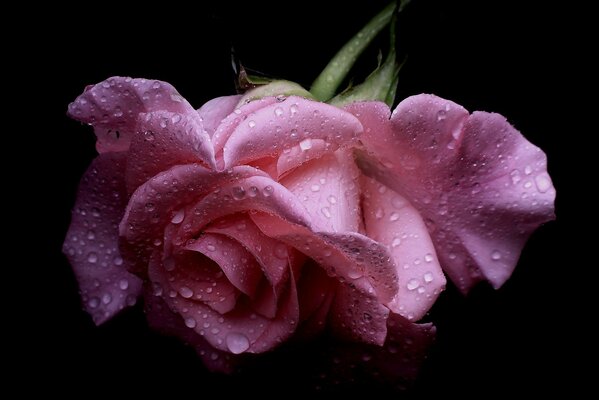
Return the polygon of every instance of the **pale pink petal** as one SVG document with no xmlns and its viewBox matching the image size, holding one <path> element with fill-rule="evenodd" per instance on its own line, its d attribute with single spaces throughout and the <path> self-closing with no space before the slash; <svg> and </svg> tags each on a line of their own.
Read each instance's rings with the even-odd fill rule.
<svg viewBox="0 0 599 400">
<path fill-rule="evenodd" d="M 294 331 L 297 325 L 299 314 L 295 282 L 290 280 L 275 317 L 271 319 L 253 313 L 248 302 L 242 302 L 242 297 L 234 310 L 225 314 L 221 314 L 200 302 L 192 301 L 180 296 L 166 296 L 162 293 L 163 298 L 172 310 L 177 312 L 183 317 L 185 324 L 207 340 L 214 347 L 219 350 L 237 354 L 245 352 L 258 353 L 270 350 L 288 338 Z M 149 265 L 149 276 L 152 282 L 160 288 L 168 287 L 168 281 L 161 265 L 152 259 Z"/>
<path fill-rule="evenodd" d="M 121 244 L 124 251 L 124 256 L 132 262 L 131 267 L 136 273 L 144 274 L 149 256 L 156 247 L 162 243 L 165 230 L 165 226 L 171 225 L 176 227 L 186 218 L 185 211 L 185 206 L 196 201 L 222 185 L 251 176 L 266 176 L 261 171 L 245 166 L 236 167 L 229 171 L 217 172 L 209 170 L 199 165 L 192 164 L 175 166 L 151 179 L 138 188 L 131 197 L 120 225 L 120 234 L 124 239 Z"/>
<path fill-rule="evenodd" d="M 271 286 L 276 288 L 282 283 L 284 278 L 287 277 L 289 261 L 288 247 L 284 244 L 269 237 L 260 231 L 249 217 L 243 214 L 236 214 L 224 218 L 204 229 L 203 232 L 215 233 L 226 236 L 233 239 L 244 247 L 247 251 L 259 264 L 265 276 L 269 281 Z"/>
<path fill-rule="evenodd" d="M 336 291 L 329 315 L 329 320 L 332 331 L 335 335 L 341 338 L 362 343 L 383 345 L 387 334 L 387 320 L 389 313 L 389 309 L 383 305 L 377 297 L 369 283 L 363 278 L 352 282 L 351 284 L 339 284 Z"/>
<path fill-rule="evenodd" d="M 183 114 L 161 111 L 156 111 L 142 115 L 138 124 L 138 133 L 132 136 L 127 163 L 126 176 L 127 188 L 131 193 L 150 178 L 176 165 L 198 163 L 210 168 L 215 168 L 215 158 L 210 138 L 204 129 L 199 118 L 195 113 Z"/>
<path fill-rule="evenodd" d="M 255 293 L 259 283 L 263 276 L 260 266 L 251 254 L 238 242 L 226 236 L 212 233 L 205 233 L 192 243 L 187 245 L 185 249 L 196 251 L 201 253 L 215 262 L 224 273 L 228 279 L 237 289 L 251 297 Z"/>
<path fill-rule="evenodd" d="M 329 147 L 325 141 L 321 139 L 311 139 L 310 141 L 306 141 L 302 143 L 285 150 L 277 159 L 276 170 L 276 176 L 280 178 L 286 173 L 310 160 L 318 158 L 330 152 Z"/>
<path fill-rule="evenodd" d="M 242 106 L 232 111 L 233 112 L 224 119 L 223 119 L 215 131 L 212 137 L 215 153 L 222 156 L 222 151 L 225 144 L 231 135 L 239 125 L 255 112 L 269 105 L 277 102 L 276 97 L 265 97 Z"/>
<path fill-rule="evenodd" d="M 239 361 L 237 357 L 231 353 L 218 350 L 212 346 L 192 329 L 187 326 L 186 322 L 181 315 L 172 311 L 160 295 L 150 288 L 151 285 L 147 285 L 144 295 L 144 310 L 149 326 L 163 335 L 174 336 L 194 348 L 197 353 L 201 358 L 205 366 L 211 371 L 225 373 L 232 373 L 236 365 Z M 192 324 L 190 319 L 187 324 Z"/>
<path fill-rule="evenodd" d="M 168 83 L 156 80 L 136 79 L 121 77 L 113 77 L 92 86 L 88 86 L 85 90 L 74 102 L 69 105 L 68 114 L 71 118 L 93 126 L 98 139 L 96 147 L 99 152 L 126 151 L 129 147 L 132 137 L 138 130 L 137 123 L 140 114 L 158 110 L 182 114 L 196 113 L 189 103 Z"/>
<path fill-rule="evenodd" d="M 224 184 L 195 204 L 187 207 L 185 218 L 181 224 L 178 234 L 174 240 L 182 243 L 199 233 L 201 229 L 209 223 L 224 216 L 244 211 L 262 211 L 278 215 L 294 224 L 305 226 L 310 226 L 310 218 L 303 206 L 287 189 L 271 179 L 263 176 L 254 176 L 231 183 Z"/>
<path fill-rule="evenodd" d="M 443 268 L 460 289 L 466 293 L 476 282 L 487 279 L 496 288 L 502 285 L 512 273 L 526 239 L 541 224 L 553 218 L 553 204 L 555 192 L 546 169 L 546 157 L 540 149 L 531 144 L 500 115 L 478 112 L 469 116 L 463 108 L 449 101 L 430 95 L 417 95 L 409 98 L 400 103 L 389 121 L 389 109 L 382 103 L 355 103 L 347 109 L 358 116 L 367 131 L 362 139 L 367 152 L 360 153 L 357 161 L 364 172 L 405 196 L 422 214 L 430 232 Z"/>
<path fill-rule="evenodd" d="M 229 96 L 218 97 L 208 101 L 199 109 L 197 111 L 204 128 L 209 136 L 212 137 L 223 119 L 233 112 L 235 108 L 242 96 L 243 95 L 233 95 Z"/>
<path fill-rule="evenodd" d="M 170 297 L 181 297 L 192 301 L 203 302 L 221 314 L 231 311 L 235 306 L 239 293 L 226 277 L 220 267 L 204 254 L 209 252 L 210 248 L 220 245 L 221 236 L 217 235 L 211 235 L 201 239 L 190 245 L 191 251 L 180 250 L 175 253 L 164 255 L 161 262 L 164 273 L 168 280 L 168 287 L 164 287 Z"/>
<path fill-rule="evenodd" d="M 81 180 L 70 226 L 63 246 L 63 250 L 72 266 L 79 285 L 85 310 L 92 315 L 95 324 L 102 324 L 126 306 L 134 304 L 141 291 L 141 280 L 127 271 L 127 264 L 121 256 L 118 244 L 118 224 L 122 217 L 127 203 L 127 199 L 123 175 L 126 157 L 125 153 L 110 153 L 100 155 L 93 161 Z"/>
<path fill-rule="evenodd" d="M 311 141 L 315 139 L 324 140 L 329 146 L 329 151 L 336 151 L 340 146 L 350 144 L 362 133 L 362 126 L 354 116 L 336 107 L 294 96 L 290 96 L 282 102 L 278 102 L 262 108 L 250 115 L 236 127 L 224 145 L 223 156 L 225 167 L 241 164 L 253 160 L 280 154 L 296 145 L 307 147 Z"/>
<path fill-rule="evenodd" d="M 393 256 L 397 270 L 398 282 L 398 291 L 391 302 L 386 305 L 393 311 L 410 320 L 418 320 L 423 317 L 433 304 L 445 286 L 446 281 L 438 261 L 433 244 L 426 226 L 417 210 L 402 196 L 383 185 L 369 178 L 363 177 L 362 184 L 364 196 L 363 207 L 366 232 L 369 237 L 387 246 Z"/>
<path fill-rule="evenodd" d="M 256 213 L 251 215 L 252 219 L 263 233 L 294 247 L 313 259 L 325 269 L 329 276 L 334 276 L 345 281 L 352 282 L 365 277 L 373 287 L 378 297 L 378 301 L 385 303 L 390 302 L 398 291 L 396 269 L 389 252 L 385 246 L 361 234 L 351 232 L 341 233 L 315 232 L 307 228 L 274 216 L 263 213 Z"/>
<path fill-rule="evenodd" d="M 299 199 L 310 214 L 313 229 L 329 232 L 357 232 L 359 227 L 359 221 L 361 214 L 359 198 L 359 177 L 360 173 L 356 167 L 352 156 L 347 151 L 338 151 L 309 162 L 296 169 L 279 182 L 287 188 Z"/>
</svg>

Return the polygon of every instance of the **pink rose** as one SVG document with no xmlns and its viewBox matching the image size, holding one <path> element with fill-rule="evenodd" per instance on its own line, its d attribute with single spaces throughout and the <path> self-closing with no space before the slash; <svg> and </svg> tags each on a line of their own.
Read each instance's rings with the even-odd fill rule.
<svg viewBox="0 0 599 400">
<path fill-rule="evenodd" d="M 238 107 L 240 95 L 213 99 L 196 111 L 168 82 L 115 77 L 90 87 L 69 106 L 69 116 L 94 126 L 99 154 L 83 178 L 64 247 L 79 282 L 85 307 L 99 325 L 143 294 L 151 325 L 175 334 L 194 345 L 210 367 L 225 370 L 232 354 L 265 352 L 295 335 L 312 336 L 326 328 L 342 339 L 379 346 L 388 345 L 402 331 L 426 336 L 432 326 L 413 324 L 425 315 L 446 285 L 444 271 L 464 293 L 482 279 L 499 288 L 511 275 L 526 239 L 537 226 L 553 218 L 554 187 L 547 173 L 545 153 L 530 143 L 500 115 L 481 112 L 471 114 L 455 103 L 430 95 L 416 95 L 401 102 L 392 114 L 383 102 L 358 102 L 343 109 L 299 97 L 267 97 Z"/>
</svg>

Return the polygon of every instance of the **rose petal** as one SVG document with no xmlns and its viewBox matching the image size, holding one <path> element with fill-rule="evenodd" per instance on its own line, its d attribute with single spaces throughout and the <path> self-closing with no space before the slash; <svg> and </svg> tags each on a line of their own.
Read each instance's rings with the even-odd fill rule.
<svg viewBox="0 0 599 400">
<path fill-rule="evenodd" d="M 200 120 L 196 113 L 182 114 L 163 111 L 155 111 L 142 116 L 138 124 L 138 133 L 132 136 L 126 173 L 127 186 L 130 193 L 150 178 L 176 165 L 198 163 L 210 168 L 214 168 L 216 164 L 214 153 L 209 135 L 204 129 Z"/>
<path fill-rule="evenodd" d="M 226 277 L 220 267 L 210 259 L 203 254 L 210 251 L 206 247 L 219 245 L 220 236 L 212 235 L 205 239 L 201 239 L 192 245 L 192 251 L 179 251 L 174 254 L 169 254 L 160 262 L 160 252 L 156 251 L 154 257 L 154 263 L 160 264 L 168 281 L 168 286 L 163 287 L 165 294 L 171 297 L 179 296 L 192 301 L 203 302 L 221 314 L 231 311 L 235 306 L 239 293 Z"/>
<path fill-rule="evenodd" d="M 245 352 L 260 353 L 271 349 L 289 337 L 297 325 L 299 314 L 296 291 L 294 282 L 290 280 L 289 285 L 282 299 L 276 316 L 271 320 L 257 314 L 253 314 L 248 302 L 239 302 L 234 310 L 223 315 L 201 303 L 189 300 L 179 296 L 172 297 L 162 295 L 170 308 L 182 316 L 190 328 L 203 337 L 214 347 L 219 350 L 237 354 Z M 150 262 L 149 275 L 152 282 L 162 287 L 168 286 L 168 282 L 163 270 L 158 263 Z"/>
<path fill-rule="evenodd" d="M 301 277 L 298 283 L 298 293 L 300 312 L 300 336 L 304 338 L 310 338 L 315 336 L 325 328 L 330 308 L 336 289 L 336 282 L 327 276 L 323 269 L 319 266 L 312 263 L 307 263 L 303 269 Z"/>
<path fill-rule="evenodd" d="M 126 157 L 124 153 L 100 154 L 92 163 L 81 180 L 70 226 L 64 243 L 63 250 L 69 260 L 79 284 L 85 309 L 92 316 L 95 323 L 100 324 L 109 319 L 126 306 L 134 304 L 141 291 L 141 280 L 128 272 L 126 263 L 121 256 L 118 246 L 118 231 L 116 227 L 123 215 L 127 200 L 123 174 Z"/>
<path fill-rule="evenodd" d="M 279 178 L 289 171 L 313 159 L 315 159 L 329 153 L 329 147 L 325 141 L 321 139 L 311 139 L 310 142 L 304 142 L 303 144 L 299 144 L 287 149 L 277 158 L 276 171 L 276 177 Z"/>
<path fill-rule="evenodd" d="M 417 210 L 402 196 L 383 185 L 369 178 L 364 177 L 362 181 L 364 196 L 363 208 L 366 232 L 369 237 L 388 246 L 397 266 L 398 290 L 392 302 L 387 304 L 391 310 L 410 320 L 418 320 L 423 317 L 433 304 L 445 286 L 446 281 L 438 261 L 433 244 L 426 226 Z"/>
<path fill-rule="evenodd" d="M 389 314 L 389 309 L 381 304 L 369 283 L 363 278 L 352 282 L 352 284 L 339 284 L 330 310 L 329 319 L 333 333 L 341 338 L 369 344 L 383 345 L 387 334 L 387 318 Z"/>
<path fill-rule="evenodd" d="M 261 176 L 253 176 L 230 184 L 222 185 L 215 191 L 205 197 L 195 205 L 188 207 L 185 218 L 182 223 L 175 241 L 182 243 L 198 233 L 207 224 L 221 217 L 238 212 L 254 210 L 267 212 L 278 215 L 294 224 L 305 226 L 310 225 L 310 217 L 294 195 L 278 183 L 269 178 Z"/>
<path fill-rule="evenodd" d="M 288 255 L 287 246 L 267 236 L 261 232 L 247 215 L 240 214 L 225 218 L 207 228 L 203 231 L 221 234 L 233 239 L 244 247 L 260 265 L 265 277 L 268 279 L 272 287 L 278 287 L 287 275 L 289 253 Z"/>
<path fill-rule="evenodd" d="M 230 282 L 242 292 L 251 297 L 253 296 L 263 275 L 260 266 L 249 252 L 238 242 L 227 236 L 213 233 L 204 233 L 201 237 L 185 247 L 186 249 L 200 252 L 218 264 Z"/>
<path fill-rule="evenodd" d="M 155 248 L 157 243 L 162 243 L 165 227 L 169 225 L 178 226 L 186 218 L 184 206 L 193 202 L 222 185 L 245 177 L 265 174 L 258 170 L 245 166 L 236 167 L 229 171 L 217 172 L 209 170 L 199 165 L 192 164 L 175 166 L 151 179 L 138 188 L 131 197 L 119 229 L 123 239 L 121 247 L 127 259 L 131 261 L 131 267 L 137 274 L 145 274 L 145 269 L 150 255 Z"/>
<path fill-rule="evenodd" d="M 512 273 L 522 248 L 530 234 L 541 224 L 553 218 L 553 204 L 555 192 L 546 170 L 546 157 L 542 151 L 530 143 L 500 115 L 477 112 L 469 116 L 464 109 L 452 102 L 429 95 L 417 95 L 400 102 L 390 121 L 388 108 L 380 102 L 353 103 L 347 109 L 358 116 L 367 131 L 362 140 L 369 154 L 362 153 L 358 158 L 361 170 L 405 196 L 421 213 L 426 221 L 443 268 L 460 289 L 466 293 L 477 281 L 486 279 L 496 288 L 502 285 Z"/>
<path fill-rule="evenodd" d="M 361 213 L 359 201 L 359 172 L 356 167 L 353 158 L 348 152 L 339 151 L 333 154 L 328 154 L 320 158 L 309 162 L 296 169 L 281 180 L 281 184 L 290 190 L 303 204 L 310 214 L 313 228 L 320 231 L 333 232 L 357 232 L 359 227 L 359 221 Z"/>
<path fill-rule="evenodd" d="M 99 153 L 124 151 L 128 149 L 132 137 L 137 131 L 138 116 L 143 113 L 159 110 L 182 114 L 195 113 L 195 111 L 183 97 L 168 83 L 156 80 L 136 79 L 120 77 L 112 77 L 100 83 L 88 87 L 74 102 L 69 105 L 68 114 L 71 118 L 93 126 L 98 139 L 96 146 Z"/>
<path fill-rule="evenodd" d="M 338 108 L 322 103 L 308 100 L 300 97 L 290 96 L 285 100 L 259 109 L 238 125 L 228 139 L 223 149 L 224 167 L 236 165 L 276 154 L 280 154 L 286 149 L 290 149 L 296 145 L 307 147 L 312 140 L 317 139 L 324 140 L 329 146 L 329 151 L 333 151 L 344 145 L 351 143 L 362 131 L 362 126 L 354 116 Z"/>
<path fill-rule="evenodd" d="M 189 328 L 186 324 L 192 324 L 192 320 L 186 321 L 179 314 L 172 311 L 160 295 L 155 294 L 149 286 L 151 285 L 147 285 L 144 296 L 144 308 L 146 317 L 151 328 L 165 335 L 177 337 L 193 347 L 201 358 L 205 366 L 211 371 L 225 373 L 232 373 L 238 361 L 233 354 L 215 349 L 204 339 L 193 330 Z"/>
<path fill-rule="evenodd" d="M 234 95 L 230 96 L 224 96 L 215 98 L 208 101 L 199 109 L 197 111 L 204 128 L 209 136 L 212 137 L 223 119 L 233 112 L 235 108 L 242 96 L 243 95 Z"/>
<path fill-rule="evenodd" d="M 324 268 L 330 276 L 336 276 L 346 281 L 352 282 L 361 278 L 366 277 L 376 292 L 379 301 L 386 303 L 391 301 L 398 290 L 396 268 L 386 247 L 361 234 L 352 232 L 340 233 L 314 232 L 307 228 L 282 219 L 275 216 L 262 213 L 251 214 L 252 219 L 262 232 L 293 247 L 309 256 Z"/>
</svg>

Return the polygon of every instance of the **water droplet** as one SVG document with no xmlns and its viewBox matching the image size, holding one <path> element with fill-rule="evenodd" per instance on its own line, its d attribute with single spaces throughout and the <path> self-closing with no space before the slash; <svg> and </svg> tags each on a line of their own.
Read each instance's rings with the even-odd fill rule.
<svg viewBox="0 0 599 400">
<path fill-rule="evenodd" d="M 297 129 L 292 129 L 290 132 L 290 139 L 294 140 L 298 138 L 298 133 Z"/>
<path fill-rule="evenodd" d="M 492 260 L 497 261 L 501 259 L 501 254 L 498 250 L 494 250 L 491 254 L 491 258 Z"/>
<path fill-rule="evenodd" d="M 400 245 L 401 243 L 401 239 L 399 237 L 395 237 L 392 242 L 392 244 L 391 242 L 392 247 L 396 247 Z"/>
<path fill-rule="evenodd" d="M 121 279 L 119 282 L 119 288 L 122 290 L 127 290 L 129 286 L 129 281 L 126 279 Z"/>
<path fill-rule="evenodd" d="M 244 352 L 249 349 L 250 345 L 248 338 L 244 334 L 233 332 L 227 334 L 225 341 L 226 341 L 226 345 L 230 352 L 234 354 L 239 354 Z"/>
<path fill-rule="evenodd" d="M 384 210 L 383 212 L 382 208 L 378 208 L 375 212 L 375 215 L 376 219 L 381 219 L 384 215 Z"/>
<path fill-rule="evenodd" d="M 256 122 L 252 120 L 251 119 L 248 123 L 248 125 L 250 128 L 254 128 L 256 126 Z"/>
<path fill-rule="evenodd" d="M 274 251 L 276 257 L 283 259 L 287 259 L 288 255 L 287 251 L 287 247 L 283 244 L 280 243 L 275 246 L 275 250 Z"/>
<path fill-rule="evenodd" d="M 330 210 L 329 207 L 323 207 L 321 210 L 322 214 L 327 218 L 330 218 L 331 216 Z"/>
<path fill-rule="evenodd" d="M 351 279 L 357 279 L 362 277 L 363 275 L 363 273 L 362 272 L 357 270 L 352 269 L 348 271 L 347 276 Z"/>
<path fill-rule="evenodd" d="M 160 82 L 157 81 L 153 83 L 152 88 L 155 89 L 160 89 L 161 85 Z"/>
<path fill-rule="evenodd" d="M 390 215 L 389 220 L 389 221 L 393 222 L 398 220 L 400 217 L 399 213 L 395 212 L 394 212 Z"/>
<path fill-rule="evenodd" d="M 530 189 L 532 186 L 532 182 L 530 181 L 528 181 L 524 183 L 523 187 L 527 189 Z"/>
<path fill-rule="evenodd" d="M 258 193 L 258 188 L 254 186 L 250 186 L 247 191 L 249 197 L 256 197 Z"/>
<path fill-rule="evenodd" d="M 153 212 L 155 210 L 155 206 L 154 203 L 149 202 L 145 204 L 145 210 L 148 212 Z"/>
<path fill-rule="evenodd" d="M 454 253 L 450 253 L 448 256 L 450 260 L 455 260 L 457 257 L 458 256 Z"/>
<path fill-rule="evenodd" d="M 535 183 L 539 192 L 544 193 L 548 191 L 551 186 L 551 182 L 549 178 L 544 174 L 540 175 L 538 175 L 535 179 Z"/>
<path fill-rule="evenodd" d="M 98 256 L 95 252 L 91 252 L 88 254 L 87 261 L 91 263 L 96 263 L 98 260 Z"/>
<path fill-rule="evenodd" d="M 337 198 L 335 196 L 331 195 L 327 197 L 327 199 L 329 203 L 333 205 L 337 203 Z"/>
<path fill-rule="evenodd" d="M 290 110 L 291 116 L 294 116 L 298 111 L 298 105 L 296 104 L 294 104 L 290 106 Z"/>
<path fill-rule="evenodd" d="M 185 320 L 185 324 L 188 328 L 192 328 L 193 329 L 197 325 L 197 321 L 195 319 L 191 318 L 186 318 Z"/>
<path fill-rule="evenodd" d="M 171 120 L 173 124 L 176 124 L 180 122 L 182 118 L 180 114 L 176 114 L 172 116 Z"/>
<path fill-rule="evenodd" d="M 391 201 L 392 206 L 398 209 L 400 209 L 404 207 L 407 203 L 404 198 L 398 197 L 394 197 Z"/>
<path fill-rule="evenodd" d="M 280 107 L 278 107 L 274 109 L 275 116 L 280 117 L 284 112 L 282 108 Z"/>
<path fill-rule="evenodd" d="M 207 250 L 210 251 L 215 251 L 216 249 L 214 245 L 210 244 L 206 246 Z"/>
<path fill-rule="evenodd" d="M 447 111 L 446 111 L 443 109 L 442 109 L 438 111 L 437 116 L 437 121 L 442 121 L 446 119 L 447 115 Z"/>
<path fill-rule="evenodd" d="M 119 117 L 123 116 L 123 112 L 121 108 L 117 106 L 114 111 L 113 115 L 115 116 L 113 117 Z"/>
<path fill-rule="evenodd" d="M 510 174 L 511 180 L 513 184 L 516 184 L 520 182 L 521 180 L 520 172 L 517 170 L 515 169 L 510 172 Z"/>
<path fill-rule="evenodd" d="M 117 266 L 121 266 L 123 263 L 123 258 L 117 255 L 113 259 L 113 264 Z"/>
<path fill-rule="evenodd" d="M 269 197 L 272 195 L 274 190 L 272 186 L 268 185 L 264 187 L 262 193 L 264 197 Z"/>
<path fill-rule="evenodd" d="M 93 230 L 89 230 L 87 233 L 87 236 L 86 236 L 88 240 L 92 240 L 95 239 L 95 232 Z"/>
<path fill-rule="evenodd" d="M 179 294 L 184 298 L 191 298 L 193 295 L 193 291 L 188 287 L 184 286 L 179 289 Z"/>
<path fill-rule="evenodd" d="M 417 279 L 413 279 L 409 280 L 406 286 L 408 290 L 412 291 L 419 287 L 420 285 Z"/>
<path fill-rule="evenodd" d="M 528 165 L 524 168 L 524 172 L 526 175 L 530 175 L 532 172 L 533 171 L 531 166 L 529 165 Z"/>
<path fill-rule="evenodd" d="M 94 218 L 99 218 L 101 214 L 100 215 L 100 211 L 97 207 L 93 207 L 91 210 L 92 216 L 96 217 Z"/>
<path fill-rule="evenodd" d="M 302 151 L 306 151 L 312 148 L 312 141 L 310 138 L 306 138 L 299 143 L 299 145 Z"/>
<path fill-rule="evenodd" d="M 242 200 L 244 197 L 245 199 L 246 192 L 244 188 L 237 186 L 232 189 L 232 195 L 235 200 Z"/>
<path fill-rule="evenodd" d="M 174 214 L 171 220 L 171 223 L 176 224 L 180 224 L 183 220 L 185 215 L 185 211 L 182 209 L 181 209 Z"/>
<path fill-rule="evenodd" d="M 104 293 L 102 297 L 102 303 L 106 305 L 110 303 L 112 301 L 112 297 L 110 293 Z"/>
<path fill-rule="evenodd" d="M 424 260 L 428 263 L 432 262 L 434 260 L 434 256 L 433 258 L 432 254 L 429 253 L 424 256 Z"/>
<path fill-rule="evenodd" d="M 92 297 L 88 302 L 88 306 L 93 309 L 98 307 L 100 303 L 100 299 L 96 297 Z"/>
<path fill-rule="evenodd" d="M 320 185 L 316 184 L 311 185 L 311 188 L 310 188 L 312 192 L 318 192 L 320 189 Z"/>
<path fill-rule="evenodd" d="M 428 283 L 432 282 L 434 278 L 432 272 L 428 272 L 424 274 L 423 278 L 426 283 Z"/>
</svg>

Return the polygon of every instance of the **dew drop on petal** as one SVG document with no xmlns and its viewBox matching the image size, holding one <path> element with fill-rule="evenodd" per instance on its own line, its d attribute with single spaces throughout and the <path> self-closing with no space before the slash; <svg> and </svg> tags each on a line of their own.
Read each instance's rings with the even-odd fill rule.
<svg viewBox="0 0 599 400">
<path fill-rule="evenodd" d="M 420 286 L 418 280 L 414 279 L 410 279 L 412 280 L 409 280 L 406 286 L 408 290 L 412 291 L 419 287 Z"/>
<path fill-rule="evenodd" d="M 189 328 L 195 328 L 195 327 L 197 323 L 195 319 L 191 318 L 186 318 L 185 321 L 185 325 Z"/>
<path fill-rule="evenodd" d="M 310 138 L 306 138 L 299 143 L 299 145 L 302 151 L 306 151 L 312 148 L 312 141 Z"/>
<path fill-rule="evenodd" d="M 179 289 L 179 294 L 184 298 L 190 298 L 193 296 L 193 292 L 189 287 L 185 286 L 184 286 Z"/>
<path fill-rule="evenodd" d="M 91 263 L 96 263 L 98 261 L 98 257 L 96 253 L 95 252 L 91 252 L 88 254 L 87 261 Z"/>
<path fill-rule="evenodd" d="M 179 224 L 183 221 L 185 214 L 184 210 L 182 209 L 180 210 L 174 214 L 171 220 L 171 223 L 175 224 Z"/>
<path fill-rule="evenodd" d="M 424 281 L 427 283 L 428 283 L 432 282 L 434 277 L 433 276 L 432 272 L 426 272 L 423 277 Z"/>
<path fill-rule="evenodd" d="M 501 254 L 498 250 L 494 250 L 491 254 L 491 258 L 492 260 L 497 261 L 501 259 Z"/>
<path fill-rule="evenodd" d="M 244 352 L 249 349 L 250 344 L 248 339 L 244 334 L 233 332 L 227 334 L 225 341 L 226 341 L 226 345 L 230 352 L 234 354 L 239 354 Z"/>
</svg>

